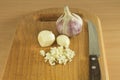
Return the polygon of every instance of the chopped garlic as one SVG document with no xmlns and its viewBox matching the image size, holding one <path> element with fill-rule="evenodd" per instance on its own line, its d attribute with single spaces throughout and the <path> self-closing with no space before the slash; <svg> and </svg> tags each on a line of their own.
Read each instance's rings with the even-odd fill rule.
<svg viewBox="0 0 120 80">
<path fill-rule="evenodd" d="M 60 47 L 54 47 L 50 48 L 50 51 L 46 53 L 45 52 L 44 60 L 45 58 L 45 62 L 49 62 L 50 65 L 55 65 L 56 63 L 60 64 L 64 64 L 64 66 L 67 62 L 71 62 L 73 58 L 75 55 L 74 51 L 73 51 L 69 48 L 65 48 L 62 46 L 58 46 Z M 46 51 L 42 50 L 39 52 L 43 54 L 43 53 Z"/>
<path fill-rule="evenodd" d="M 40 50 L 40 55 L 45 56 L 45 51 L 44 50 Z"/>
</svg>

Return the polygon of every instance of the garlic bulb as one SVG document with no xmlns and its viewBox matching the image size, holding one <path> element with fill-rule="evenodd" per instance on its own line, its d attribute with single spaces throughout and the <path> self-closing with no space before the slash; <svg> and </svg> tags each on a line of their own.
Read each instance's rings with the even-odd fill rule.
<svg viewBox="0 0 120 80">
<path fill-rule="evenodd" d="M 83 23 L 83 21 L 81 17 L 74 13 L 71 13 L 69 10 L 68 6 L 67 5 L 64 9 L 64 13 L 66 14 L 60 16 L 56 22 L 57 29 L 60 34 L 64 34 L 70 37 L 76 35 L 81 32 Z"/>
</svg>

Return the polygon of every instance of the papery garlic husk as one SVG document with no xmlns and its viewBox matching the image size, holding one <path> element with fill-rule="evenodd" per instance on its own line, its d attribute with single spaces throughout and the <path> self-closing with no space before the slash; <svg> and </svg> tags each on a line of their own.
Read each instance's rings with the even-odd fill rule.
<svg viewBox="0 0 120 80">
<path fill-rule="evenodd" d="M 78 15 L 74 13 L 71 13 L 69 10 L 68 6 L 67 5 L 64 9 L 64 15 L 61 15 L 56 22 L 57 29 L 60 34 L 64 34 L 70 37 L 73 36 L 74 36 L 80 33 L 82 29 L 83 22 L 82 18 Z"/>
</svg>

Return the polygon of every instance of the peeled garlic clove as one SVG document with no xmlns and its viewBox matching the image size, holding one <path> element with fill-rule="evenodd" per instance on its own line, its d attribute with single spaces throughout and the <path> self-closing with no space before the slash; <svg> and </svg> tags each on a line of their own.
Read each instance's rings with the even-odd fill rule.
<svg viewBox="0 0 120 80">
<path fill-rule="evenodd" d="M 64 34 L 71 37 L 72 36 L 76 35 L 81 32 L 83 23 L 83 21 L 81 17 L 74 13 L 72 13 L 70 12 L 68 7 L 67 6 L 64 8 L 64 12 L 65 14 L 60 16 L 56 22 L 57 29 L 60 34 Z"/>
<path fill-rule="evenodd" d="M 70 43 L 70 39 L 65 35 L 59 35 L 57 38 L 57 44 L 61 46 L 68 47 L 69 47 Z"/>
<path fill-rule="evenodd" d="M 55 36 L 52 32 L 47 30 L 45 30 L 41 31 L 38 35 L 38 41 L 41 46 L 41 47 L 45 47 L 49 46 L 53 44 L 55 40 Z"/>
</svg>

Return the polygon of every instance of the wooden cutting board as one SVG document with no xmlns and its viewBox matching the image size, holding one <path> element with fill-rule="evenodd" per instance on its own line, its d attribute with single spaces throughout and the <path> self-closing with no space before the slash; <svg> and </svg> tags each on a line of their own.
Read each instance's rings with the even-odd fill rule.
<svg viewBox="0 0 120 80">
<path fill-rule="evenodd" d="M 56 27 L 55 23 L 58 17 L 62 14 L 63 14 L 63 9 L 61 8 L 49 8 L 51 9 L 46 9 L 35 12 L 27 15 L 21 18 L 20 22 L 18 22 L 17 29 L 14 38 L 10 53 L 8 59 L 5 70 L 3 78 L 3 80 L 89 80 L 89 58 L 88 39 L 88 33 L 87 22 L 85 21 L 89 20 L 93 21 L 96 26 L 98 32 L 101 55 L 99 59 L 102 76 L 102 80 L 107 80 L 109 79 L 107 70 L 105 54 L 104 49 L 103 40 L 102 36 L 101 25 L 100 21 L 98 17 L 83 10 L 79 9 L 73 9 L 75 8 L 70 9 L 71 11 L 76 13 L 82 17 L 84 21 L 84 23 L 82 31 L 80 34 L 74 37 L 70 38 L 71 42 L 70 44 L 70 48 L 75 51 L 76 54 L 72 62 L 68 63 L 65 65 L 61 65 L 51 66 L 47 63 L 44 62 L 44 58 L 40 55 L 39 51 L 42 49 L 48 51 L 50 47 L 43 48 L 41 47 L 40 46 L 37 40 L 38 33 L 43 30 L 47 30 L 46 29 L 51 31 L 55 34 L 56 38 L 58 34 L 59 35 L 56 29 Z M 55 42 L 51 47 L 53 46 L 57 46 Z"/>
</svg>

